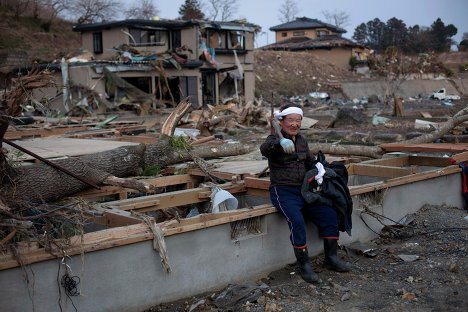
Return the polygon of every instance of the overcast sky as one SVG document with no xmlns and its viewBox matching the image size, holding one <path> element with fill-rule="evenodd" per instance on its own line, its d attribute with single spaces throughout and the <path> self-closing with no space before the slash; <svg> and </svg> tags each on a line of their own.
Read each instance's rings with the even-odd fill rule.
<svg viewBox="0 0 468 312">
<path fill-rule="evenodd" d="M 377 18 L 384 22 L 393 17 L 403 20 L 407 27 L 417 25 L 430 26 L 439 16 L 445 24 L 452 24 L 458 29 L 458 33 L 453 39 L 459 42 L 464 32 L 468 32 L 468 0 L 353 0 L 296 0 L 299 10 L 297 17 L 305 16 L 311 18 L 316 18 L 325 22 L 325 18 L 322 12 L 326 10 L 331 12 L 335 10 L 348 12 L 351 22 L 344 28 L 348 31 L 344 36 L 351 39 L 356 27 L 361 23 Z M 284 0 L 238 0 L 239 7 L 235 18 L 245 18 L 250 22 L 261 26 L 264 33 L 258 36 L 256 47 L 274 42 L 274 33 L 269 31 L 270 27 L 281 24 L 278 11 Z M 178 10 L 185 0 L 155 0 L 162 18 L 174 19 L 178 17 Z"/>
</svg>

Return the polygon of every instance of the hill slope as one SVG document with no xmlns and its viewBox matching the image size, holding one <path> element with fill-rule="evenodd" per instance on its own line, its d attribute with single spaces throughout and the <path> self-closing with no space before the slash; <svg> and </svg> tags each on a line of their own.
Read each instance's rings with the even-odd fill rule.
<svg viewBox="0 0 468 312">
<path fill-rule="evenodd" d="M 266 97 L 270 96 L 272 91 L 276 92 L 282 95 L 299 95 L 317 91 L 323 91 L 332 92 L 338 88 L 341 81 L 355 81 L 363 79 L 354 73 L 322 60 L 306 52 L 270 51 L 265 51 L 257 50 L 255 53 L 255 64 L 257 96 L 262 95 Z"/>
<path fill-rule="evenodd" d="M 56 20 L 48 27 L 47 22 L 39 18 L 27 17 L 14 18 L 11 12 L 5 11 L 0 11 L 0 64 L 4 72 L 7 68 L 29 65 L 31 61 L 46 62 L 50 62 L 58 58 L 76 53 L 81 45 L 81 39 L 80 34 L 72 31 L 72 23 L 61 20 Z"/>
</svg>

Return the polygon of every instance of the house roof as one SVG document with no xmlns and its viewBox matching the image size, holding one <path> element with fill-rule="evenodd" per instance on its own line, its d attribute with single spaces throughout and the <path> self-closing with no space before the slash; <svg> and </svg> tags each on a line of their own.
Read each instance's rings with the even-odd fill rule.
<svg viewBox="0 0 468 312">
<path fill-rule="evenodd" d="M 236 30 L 243 30 L 252 32 L 259 31 L 260 27 L 257 25 L 243 21 L 220 22 L 214 21 L 188 20 L 155 20 L 133 19 L 126 20 L 87 24 L 82 24 L 73 26 L 73 30 L 77 32 L 83 32 L 94 31 L 124 26 L 125 27 L 143 28 L 152 29 L 180 29 L 190 27 L 196 25 L 207 28 L 212 28 Z"/>
<path fill-rule="evenodd" d="M 311 39 L 307 37 L 294 37 L 275 43 L 262 47 L 263 50 L 284 50 L 295 51 L 300 50 L 323 49 L 329 49 L 339 47 L 357 47 L 361 46 L 353 41 L 339 36 L 335 36 L 324 36 L 320 38 L 315 39 Z"/>
<path fill-rule="evenodd" d="M 313 19 L 305 17 L 297 18 L 293 21 L 274 26 L 269 29 L 272 31 L 276 31 L 306 29 L 326 28 L 338 33 L 346 33 L 346 30 L 327 23 L 325 23 L 317 19 Z"/>
</svg>

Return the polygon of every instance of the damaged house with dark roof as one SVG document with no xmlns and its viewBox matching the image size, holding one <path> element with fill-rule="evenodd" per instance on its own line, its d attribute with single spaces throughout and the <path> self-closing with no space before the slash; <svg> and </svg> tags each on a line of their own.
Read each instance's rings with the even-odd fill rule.
<svg viewBox="0 0 468 312">
<path fill-rule="evenodd" d="M 240 99 L 251 102 L 254 98 L 254 81 L 253 62 L 254 33 L 260 28 L 256 25 L 244 22 L 220 22 L 189 20 L 123 20 L 93 24 L 85 24 L 74 26 L 73 31 L 81 32 L 83 55 L 62 62 L 61 70 L 64 86 L 64 102 L 67 109 L 67 102 L 75 103 L 86 96 L 83 86 L 90 88 L 108 106 L 117 103 L 133 102 L 155 108 L 170 103 L 174 104 L 187 97 L 194 106 L 219 103 L 231 99 Z"/>
<path fill-rule="evenodd" d="M 318 20 L 305 17 L 300 17 L 292 21 L 271 27 L 270 30 L 275 32 L 275 43 L 262 47 L 262 49 L 267 50 L 298 51 L 308 51 L 313 55 L 346 69 L 350 67 L 350 59 L 354 56 L 357 61 L 366 61 L 370 51 L 366 48 L 342 36 L 347 31 L 339 27 Z"/>
</svg>

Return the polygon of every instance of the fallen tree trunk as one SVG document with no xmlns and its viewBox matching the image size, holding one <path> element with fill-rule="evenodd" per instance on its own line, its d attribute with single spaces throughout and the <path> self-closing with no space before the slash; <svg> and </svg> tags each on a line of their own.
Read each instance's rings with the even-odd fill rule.
<svg viewBox="0 0 468 312">
<path fill-rule="evenodd" d="M 141 175 L 146 167 L 157 167 L 162 168 L 169 165 L 190 160 L 194 157 L 207 158 L 223 157 L 248 153 L 252 150 L 252 146 L 241 144 L 226 144 L 214 146 L 199 146 L 190 151 L 186 150 L 180 150 L 171 146 L 169 140 L 163 140 L 155 144 L 120 147 L 112 150 L 73 158 L 57 160 L 53 162 L 71 172 L 86 179 L 96 185 L 119 185 L 129 181 L 123 181 L 114 177 L 122 178 L 132 176 Z M 72 195 L 89 187 L 88 185 L 64 173 L 45 164 L 37 164 L 30 166 L 16 168 L 13 184 L 6 185 L 2 188 L 1 195 L 8 201 L 48 202 Z M 137 185 L 138 190 L 148 191 L 144 185 Z"/>
<path fill-rule="evenodd" d="M 342 145 L 326 143 L 314 143 L 308 145 L 312 154 L 316 154 L 320 151 L 326 154 L 338 155 L 349 156 L 363 156 L 373 158 L 380 158 L 383 153 L 383 149 L 378 146 L 372 146 L 350 145 Z"/>
</svg>

